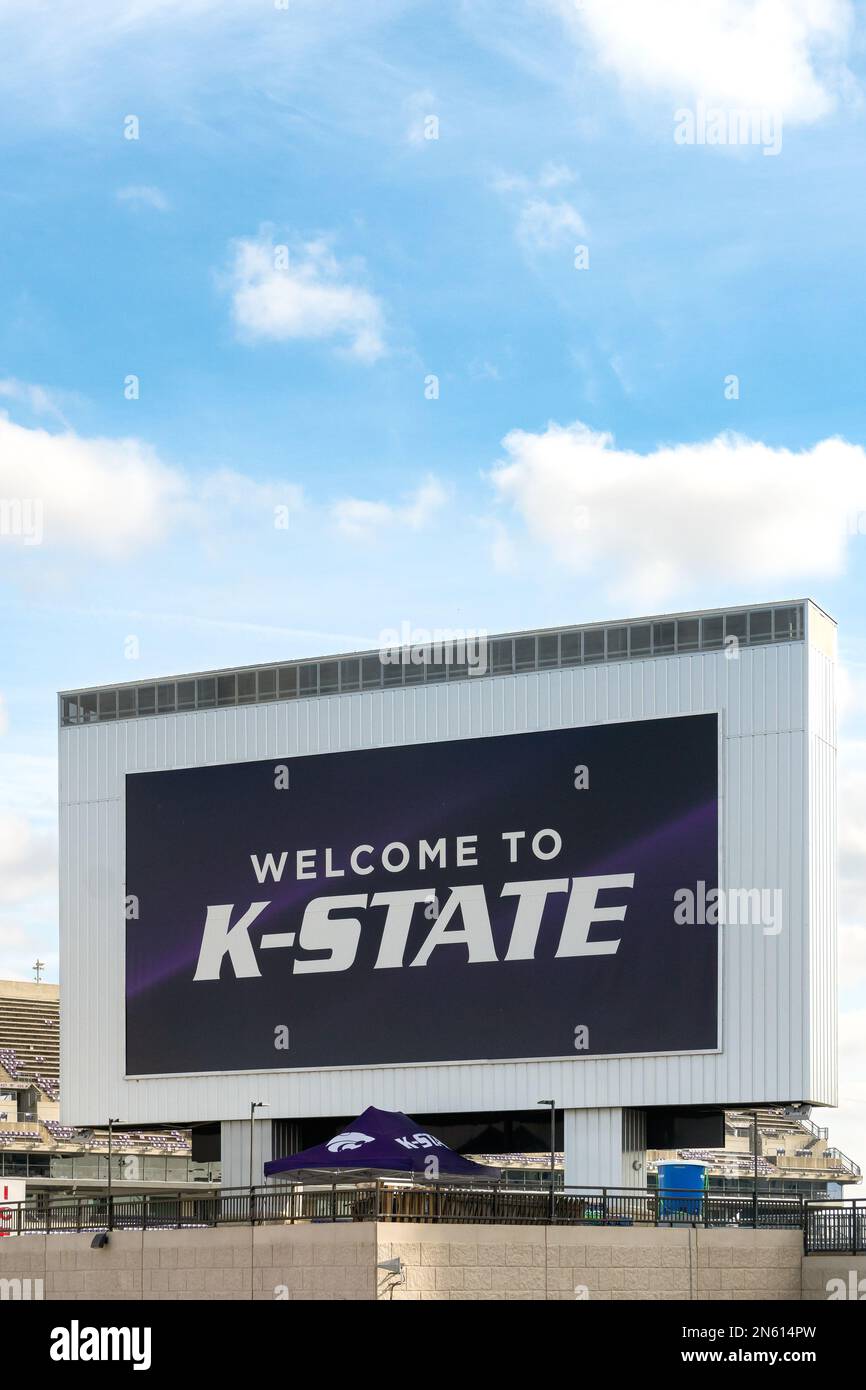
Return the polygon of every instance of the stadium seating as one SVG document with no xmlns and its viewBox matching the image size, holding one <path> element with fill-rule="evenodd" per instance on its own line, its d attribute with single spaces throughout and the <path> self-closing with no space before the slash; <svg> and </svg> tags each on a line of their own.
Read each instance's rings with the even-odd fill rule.
<svg viewBox="0 0 866 1390">
<path fill-rule="evenodd" d="M 5 993 L 0 981 L 0 1085 L 6 1078 L 17 1091 L 29 1086 L 37 1091 L 36 1114 L 27 1116 L 28 1127 L 0 1127 L 0 1143 L 6 1150 L 17 1147 L 32 1151 L 98 1153 L 107 1151 L 109 1142 L 107 1132 L 67 1125 L 41 1114 L 44 1102 L 50 1114 L 60 1099 L 59 1044 L 59 1002 L 51 999 L 23 997 L 12 988 Z M 175 1129 L 168 1131 L 116 1130 L 112 1139 L 112 1150 L 118 1154 L 191 1156 L 191 1139 L 182 1131 Z M 8 1115 L 7 1123 L 16 1121 L 18 1112 L 14 1101 L 3 1107 Z"/>
<path fill-rule="evenodd" d="M 38 1069 L 45 1077 L 59 1078 L 60 1068 L 59 1033 L 59 1002 L 42 999 L 37 1000 L 5 995 L 0 988 L 0 1063 L 9 1071 L 5 1055 L 9 1057 L 18 1074 L 13 1079 L 34 1079 Z"/>
</svg>

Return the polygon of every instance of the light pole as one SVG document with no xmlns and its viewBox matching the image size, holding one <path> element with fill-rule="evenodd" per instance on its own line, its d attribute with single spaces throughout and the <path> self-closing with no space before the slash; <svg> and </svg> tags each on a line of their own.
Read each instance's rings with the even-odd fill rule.
<svg viewBox="0 0 866 1390">
<path fill-rule="evenodd" d="M 555 1215 L 555 1158 L 556 1154 L 555 1135 L 555 1124 L 556 1104 L 555 1099 L 545 1099 L 537 1101 L 538 1105 L 550 1107 L 550 1202 L 549 1211 L 550 1221 L 553 1222 Z"/>
<path fill-rule="evenodd" d="M 253 1147 L 254 1127 L 255 1111 L 259 1108 L 268 1108 L 268 1103 L 257 1101 L 250 1101 L 250 1140 L 249 1163 L 249 1186 L 252 1194 L 253 1184 Z"/>
<path fill-rule="evenodd" d="M 108 1170 L 107 1187 L 108 1229 L 111 1230 L 113 1225 L 112 1200 L 112 1174 L 111 1170 L 112 1158 L 112 1147 L 113 1125 L 120 1122 L 118 1117 L 109 1117 L 108 1122 Z"/>
<path fill-rule="evenodd" d="M 759 1136 L 758 1113 L 756 1109 L 753 1113 L 753 1140 L 754 1158 L 753 1181 L 753 1226 L 757 1230 L 758 1222 L 758 1172 Z"/>
</svg>

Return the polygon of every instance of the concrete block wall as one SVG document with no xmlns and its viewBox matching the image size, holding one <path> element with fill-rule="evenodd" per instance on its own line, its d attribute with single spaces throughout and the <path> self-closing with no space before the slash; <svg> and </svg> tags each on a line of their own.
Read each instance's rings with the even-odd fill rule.
<svg viewBox="0 0 866 1390">
<path fill-rule="evenodd" d="M 106 1248 L 91 1250 L 92 1235 L 11 1236 L 0 1240 L 0 1279 L 42 1279 L 44 1299 L 105 1300 L 123 1301 L 140 1300 L 354 1300 L 375 1298 L 375 1225 L 361 1223 L 286 1226 L 226 1227 L 204 1230 L 113 1232 Z"/>
<path fill-rule="evenodd" d="M 540 1301 L 611 1300 L 762 1300 L 800 1299 L 802 1240 L 800 1232 L 604 1227 L 466 1227 L 418 1225 L 392 1226 L 382 1223 L 378 1229 L 378 1260 L 400 1258 L 406 1270 L 406 1283 L 383 1295 L 396 1300 L 536 1300 Z"/>
<path fill-rule="evenodd" d="M 803 1260 L 802 1296 L 803 1301 L 826 1301 L 831 1295 L 836 1299 L 866 1301 L 866 1255 L 811 1256 Z"/>
<path fill-rule="evenodd" d="M 445 1225 L 349 1223 L 112 1233 L 108 1247 L 93 1251 L 90 1234 L 0 1238 L 0 1280 L 42 1281 L 42 1294 L 48 1300 L 125 1301 L 149 1300 L 384 1301 L 533 1301 L 656 1300 L 758 1301 L 827 1299 L 834 1289 L 837 1297 L 866 1299 L 866 1256 L 804 1256 L 800 1232 L 726 1229 Z M 402 1284 L 377 1265 L 399 1257 L 406 1275 Z M 0 1298 L 11 1297 L 8 1286 L 2 1285 Z"/>
</svg>

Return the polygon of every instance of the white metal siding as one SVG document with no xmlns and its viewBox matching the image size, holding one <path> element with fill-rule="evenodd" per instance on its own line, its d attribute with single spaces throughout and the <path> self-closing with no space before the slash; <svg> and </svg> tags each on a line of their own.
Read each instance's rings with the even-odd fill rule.
<svg viewBox="0 0 866 1390">
<path fill-rule="evenodd" d="M 810 985 L 809 1041 L 812 1072 L 819 1092 L 837 1104 L 837 898 L 836 711 L 834 693 L 835 661 L 825 648 L 825 632 L 821 631 L 818 643 L 809 643 L 809 701 L 808 900 L 809 930 L 805 941 Z"/>
<path fill-rule="evenodd" d="M 590 1187 L 612 1185 L 619 1187 L 640 1187 L 646 1183 L 645 1163 L 646 1155 L 646 1111 L 615 1108 L 566 1110 L 564 1115 L 565 1185 Z"/>
<path fill-rule="evenodd" d="M 415 1112 L 533 1107 L 540 1096 L 555 1096 L 562 1107 L 640 1107 L 644 1105 L 798 1100 L 833 1103 L 836 1059 L 829 1040 L 834 1010 L 828 940 L 822 925 L 823 947 L 808 939 L 808 920 L 827 922 L 834 870 L 829 805 L 833 792 L 833 768 L 820 746 L 832 681 L 808 680 L 806 642 L 742 649 L 736 659 L 714 652 L 254 706 L 64 728 L 60 734 L 61 858 L 62 1117 L 65 1123 L 94 1123 L 113 1113 L 129 1123 L 244 1119 L 251 1098 L 270 1102 L 269 1117 L 355 1114 L 369 1104 Z M 722 1045 L 721 1054 L 649 1058 L 449 1064 L 127 1081 L 124 1071 L 124 774 L 141 771 L 702 712 L 720 712 L 722 729 L 721 884 L 782 889 L 785 906 L 784 930 L 772 937 L 757 927 L 728 927 L 723 934 Z M 807 788 L 814 792 L 809 822 Z"/>
<path fill-rule="evenodd" d="M 250 1181 L 250 1123 L 248 1102 L 246 1121 L 236 1120 L 221 1123 L 221 1182 L 223 1187 L 227 1188 L 248 1186 Z M 255 1181 L 261 1182 L 263 1164 L 272 1158 L 272 1123 L 266 1110 L 262 1119 L 262 1112 L 257 1112 L 253 1133 L 252 1169 Z"/>
</svg>

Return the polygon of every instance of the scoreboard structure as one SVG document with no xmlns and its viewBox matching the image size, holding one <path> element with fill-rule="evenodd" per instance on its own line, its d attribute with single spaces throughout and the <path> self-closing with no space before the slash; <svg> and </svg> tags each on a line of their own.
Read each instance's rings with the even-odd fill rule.
<svg viewBox="0 0 866 1390">
<path fill-rule="evenodd" d="M 65 1123 L 221 1124 L 224 1183 L 247 1181 L 250 1100 L 266 1102 L 268 1121 L 254 1126 L 258 1161 L 290 1122 L 352 1116 L 372 1105 L 430 1117 L 531 1111 L 543 1096 L 562 1110 L 567 1182 L 642 1185 L 648 1114 L 692 1115 L 755 1104 L 836 1103 L 834 622 L 809 600 L 480 638 L 474 665 L 464 651 L 369 652 L 60 694 L 61 881 L 62 1117 Z"/>
</svg>

